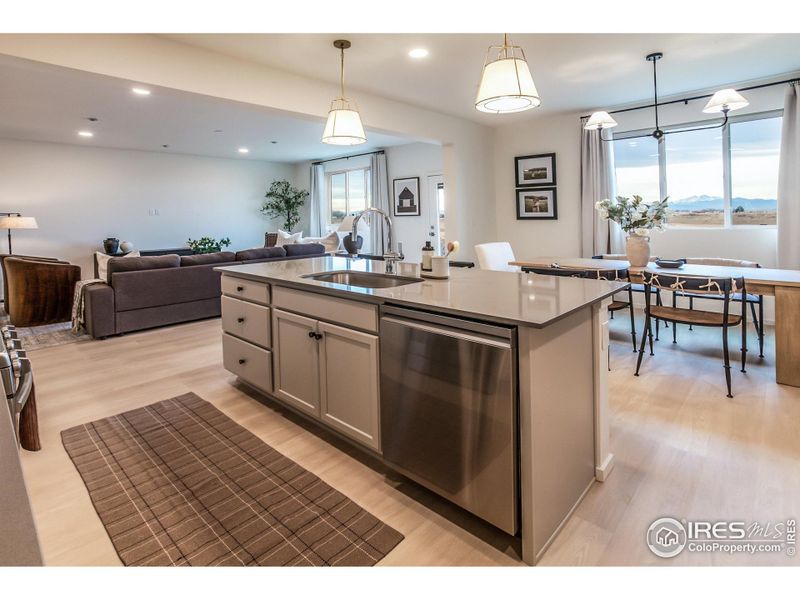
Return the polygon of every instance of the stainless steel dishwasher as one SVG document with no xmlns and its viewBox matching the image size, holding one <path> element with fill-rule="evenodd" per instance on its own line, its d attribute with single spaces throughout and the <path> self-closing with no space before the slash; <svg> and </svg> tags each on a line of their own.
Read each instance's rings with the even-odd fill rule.
<svg viewBox="0 0 800 600">
<path fill-rule="evenodd" d="M 518 464 L 517 353 L 515 328 L 481 323 L 385 305 L 381 310 L 380 336 L 381 390 L 381 440 L 384 459 L 398 471 L 510 534 L 515 534 L 519 529 Z"/>
</svg>

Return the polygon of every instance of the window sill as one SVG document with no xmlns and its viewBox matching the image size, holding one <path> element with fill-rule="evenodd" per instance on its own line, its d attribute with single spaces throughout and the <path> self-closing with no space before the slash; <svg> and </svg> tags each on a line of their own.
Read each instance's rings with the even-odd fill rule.
<svg viewBox="0 0 800 600">
<path fill-rule="evenodd" d="M 731 231 L 754 230 L 777 230 L 777 225 L 732 225 L 726 226 L 722 225 L 718 226 L 686 225 L 669 225 L 665 231 L 672 231 L 676 230 L 681 231 L 715 231 L 726 230 Z"/>
</svg>

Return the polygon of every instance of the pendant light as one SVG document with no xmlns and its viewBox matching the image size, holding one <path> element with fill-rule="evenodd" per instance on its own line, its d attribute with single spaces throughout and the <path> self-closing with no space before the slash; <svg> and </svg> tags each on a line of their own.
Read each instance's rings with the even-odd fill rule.
<svg viewBox="0 0 800 600">
<path fill-rule="evenodd" d="M 539 106 L 541 101 L 533 80 L 524 52 L 521 47 L 510 43 L 507 34 L 505 34 L 502 46 L 492 45 L 488 49 L 475 104 L 476 109 L 482 112 L 498 114 L 525 111 Z"/>
<path fill-rule="evenodd" d="M 339 49 L 341 54 L 340 83 L 341 95 L 332 101 L 322 138 L 323 143 L 335 145 L 358 145 L 367 141 L 356 103 L 350 100 L 345 96 L 344 77 L 344 50 L 352 46 L 349 40 L 336 40 L 333 44 L 335 48 Z"/>
<path fill-rule="evenodd" d="M 657 81 L 657 62 L 664 56 L 660 51 L 646 55 L 645 59 L 653 64 L 653 80 L 655 129 L 649 133 L 641 135 L 626 136 L 622 139 L 633 139 L 641 137 L 652 137 L 658 140 L 669 134 L 720 128 L 728 124 L 728 112 L 749 106 L 749 102 L 740 94 L 732 89 L 724 89 L 716 92 L 703 109 L 704 113 L 722 112 L 723 116 L 722 122 L 709 125 L 690 128 L 678 129 L 664 131 L 660 128 L 658 111 L 659 103 Z M 602 137 L 602 130 L 617 127 L 617 122 L 605 111 L 599 111 L 592 114 L 584 126 L 585 130 L 600 130 L 600 137 L 602 141 L 613 141 Z"/>
</svg>

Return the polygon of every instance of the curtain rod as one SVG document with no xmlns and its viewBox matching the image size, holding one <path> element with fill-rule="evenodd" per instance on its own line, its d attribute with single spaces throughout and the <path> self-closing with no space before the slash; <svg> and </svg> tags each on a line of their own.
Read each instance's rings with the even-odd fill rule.
<svg viewBox="0 0 800 600">
<path fill-rule="evenodd" d="M 377 154 L 385 154 L 385 150 L 376 150 L 378 151 L 369 152 L 333 158 L 322 160 L 313 161 L 311 164 L 316 165 L 339 160 L 344 160 L 357 157 L 370 155 Z"/>
<path fill-rule="evenodd" d="M 746 91 L 764 88 L 773 86 L 800 82 L 798 78 L 784 80 L 770 83 L 754 85 L 746 87 L 740 88 L 736 91 Z M 687 104 L 691 101 L 713 97 L 713 93 L 684 98 L 657 103 L 659 107 L 672 104 L 681 103 Z M 609 114 L 616 114 L 656 107 L 655 103 L 650 104 L 610 111 Z M 579 119 L 587 119 L 591 115 L 584 115 Z"/>
</svg>

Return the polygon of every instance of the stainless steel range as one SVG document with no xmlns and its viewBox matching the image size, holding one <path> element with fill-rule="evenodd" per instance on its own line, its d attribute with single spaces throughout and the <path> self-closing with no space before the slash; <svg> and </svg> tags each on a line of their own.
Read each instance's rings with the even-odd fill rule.
<svg viewBox="0 0 800 600">
<path fill-rule="evenodd" d="M 0 347 L 0 379 L 11 416 L 14 430 L 18 443 L 26 450 L 36 451 L 40 449 L 33 380 L 31 365 L 14 326 L 3 326 L 0 330 L 2 338 L 2 347 Z"/>
</svg>

